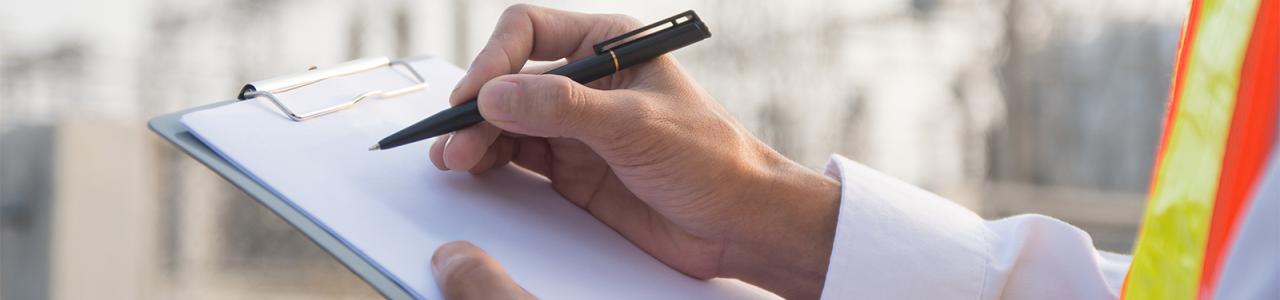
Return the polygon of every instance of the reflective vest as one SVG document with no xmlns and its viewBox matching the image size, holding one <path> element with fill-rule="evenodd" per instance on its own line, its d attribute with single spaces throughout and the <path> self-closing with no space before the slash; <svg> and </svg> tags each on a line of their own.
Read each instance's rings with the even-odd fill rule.
<svg viewBox="0 0 1280 300">
<path fill-rule="evenodd" d="M 1212 299 L 1221 270 L 1254 189 L 1260 185 L 1261 173 L 1274 144 L 1280 81 L 1280 6 L 1280 0 L 1193 0 L 1180 41 L 1168 112 L 1151 182 L 1149 196 L 1133 258 L 1121 295 L 1127 299 Z"/>
</svg>

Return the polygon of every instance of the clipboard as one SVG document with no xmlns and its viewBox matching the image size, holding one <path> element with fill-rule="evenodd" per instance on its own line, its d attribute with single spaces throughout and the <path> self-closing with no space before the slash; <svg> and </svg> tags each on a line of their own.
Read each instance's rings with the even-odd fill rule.
<svg viewBox="0 0 1280 300">
<path fill-rule="evenodd" d="M 196 137 L 180 120 L 184 114 L 210 109 L 257 97 L 266 97 L 292 120 L 301 121 L 335 112 L 372 97 L 393 97 L 403 93 L 421 88 L 423 84 L 421 75 L 410 66 L 404 64 L 420 84 L 389 92 L 371 91 L 346 103 L 311 112 L 295 113 L 275 96 L 276 92 L 285 91 L 312 83 L 331 77 L 347 75 L 375 67 L 379 64 L 402 64 L 406 61 L 422 60 L 429 57 L 416 57 L 391 62 L 384 58 L 364 59 L 338 65 L 326 70 L 312 67 L 301 76 L 276 78 L 247 84 L 241 91 L 238 99 L 229 99 L 158 116 L 148 120 L 148 127 L 161 137 L 223 178 L 270 210 L 297 230 L 388 299 L 414 299 L 408 291 L 354 251 L 335 236 L 318 225 L 302 213 L 226 160 Z"/>
<path fill-rule="evenodd" d="M 152 130 L 242 190 L 291 224 L 384 296 L 393 300 L 443 297 L 428 270 L 430 251 L 445 241 L 462 239 L 472 241 L 503 262 L 510 275 L 533 293 L 553 298 L 682 298 L 712 299 L 777 298 L 774 294 L 733 279 L 696 280 L 670 268 L 556 193 L 544 179 L 516 166 L 492 170 L 481 177 L 435 171 L 425 160 L 426 143 L 371 157 L 363 147 L 350 148 L 349 139 L 374 139 L 374 131 L 390 131 L 419 119 L 418 112 L 442 109 L 448 90 L 424 88 L 427 83 L 451 84 L 463 75 L 461 69 L 438 59 L 423 57 L 394 62 L 383 58 L 358 60 L 246 85 L 236 100 L 227 100 L 156 117 L 148 121 Z M 317 109 L 304 103 L 280 101 L 274 94 L 292 91 L 330 100 Z M 367 76 L 330 80 L 366 72 Z M 391 98 L 366 104 L 361 102 L 373 98 Z M 298 89 L 315 83 L 316 89 Z"/>
<path fill-rule="evenodd" d="M 391 299 L 413 299 L 407 291 L 354 252 L 335 237 L 307 218 L 299 211 L 239 170 L 200 141 L 179 121 L 181 116 L 191 112 L 214 108 L 235 102 L 239 100 L 226 100 L 155 117 L 148 121 L 149 128 L 164 139 L 223 178 L 270 210 L 324 250 L 386 298 Z"/>
</svg>

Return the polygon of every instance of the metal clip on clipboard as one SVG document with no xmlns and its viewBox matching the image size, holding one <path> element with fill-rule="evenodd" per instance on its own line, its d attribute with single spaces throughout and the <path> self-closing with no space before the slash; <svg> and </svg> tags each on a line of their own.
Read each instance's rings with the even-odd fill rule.
<svg viewBox="0 0 1280 300">
<path fill-rule="evenodd" d="M 390 98 L 421 90 L 428 86 L 424 78 L 409 64 L 403 60 L 392 61 L 385 57 L 359 59 L 321 68 L 313 67 L 306 71 L 301 73 L 274 78 L 252 82 L 244 86 L 238 96 L 241 101 L 261 97 L 265 97 L 293 121 L 302 121 L 344 110 L 368 98 Z M 282 93 L 328 79 L 364 72 L 384 67 L 393 67 L 402 66 L 411 74 L 416 83 L 390 91 L 378 90 L 371 90 L 357 96 L 348 101 L 324 108 L 308 112 L 296 113 L 276 97 L 276 93 Z"/>
</svg>

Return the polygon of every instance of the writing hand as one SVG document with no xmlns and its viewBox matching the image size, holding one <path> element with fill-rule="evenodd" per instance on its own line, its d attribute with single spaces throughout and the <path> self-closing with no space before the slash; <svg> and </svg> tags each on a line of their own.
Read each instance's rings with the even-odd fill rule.
<svg viewBox="0 0 1280 300">
<path fill-rule="evenodd" d="M 438 169 L 480 172 L 511 162 L 547 177 L 555 190 L 667 265 L 696 278 L 736 277 L 789 298 L 815 298 L 820 294 L 832 245 L 839 199 L 839 187 L 836 181 L 788 160 L 752 136 L 686 74 L 672 57 L 665 55 L 583 86 L 563 76 L 518 74 L 528 61 L 576 60 L 593 54 L 592 44 L 641 26 L 639 22 L 626 16 L 583 14 L 517 4 L 503 13 L 493 34 L 449 99 L 454 106 L 478 95 L 478 108 L 487 121 L 436 140 L 429 153 Z"/>
</svg>

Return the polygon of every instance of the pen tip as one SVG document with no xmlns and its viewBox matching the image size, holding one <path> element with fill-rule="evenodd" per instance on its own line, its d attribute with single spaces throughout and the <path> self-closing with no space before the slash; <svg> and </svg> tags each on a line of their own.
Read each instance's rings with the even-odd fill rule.
<svg viewBox="0 0 1280 300">
<path fill-rule="evenodd" d="M 376 151 L 381 149 L 380 144 L 375 144 L 369 148 L 368 147 L 368 151 Z"/>
</svg>

